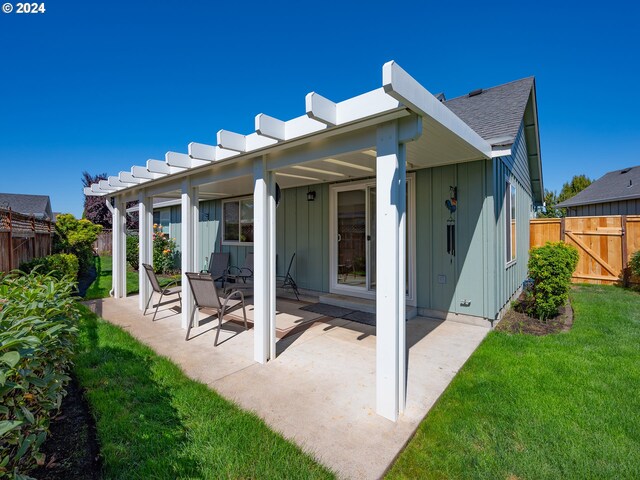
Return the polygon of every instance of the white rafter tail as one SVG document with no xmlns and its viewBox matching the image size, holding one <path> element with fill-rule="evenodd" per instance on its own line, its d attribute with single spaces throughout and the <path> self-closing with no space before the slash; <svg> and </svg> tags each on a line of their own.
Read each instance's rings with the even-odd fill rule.
<svg viewBox="0 0 640 480">
<path fill-rule="evenodd" d="M 404 70 L 394 61 L 383 64 L 383 91 L 420 115 L 432 118 L 462 139 L 486 158 L 491 158 L 491 145 L 481 137 Z"/>
<path fill-rule="evenodd" d="M 217 160 L 216 155 L 216 147 L 211 145 L 203 144 L 194 142 L 190 142 L 188 146 L 188 155 L 193 159 L 195 159 L 212 162 Z"/>
<path fill-rule="evenodd" d="M 286 122 L 261 113 L 255 117 L 255 128 L 257 134 L 266 137 L 279 141 L 283 141 L 286 140 Z"/>
<path fill-rule="evenodd" d="M 247 151 L 247 147 L 246 136 L 233 132 L 225 130 L 219 130 L 217 133 L 217 142 L 219 147 L 221 148 L 243 153 Z"/>
<path fill-rule="evenodd" d="M 190 155 L 181 153 L 171 152 L 167 152 L 165 155 L 165 160 L 167 164 L 171 167 L 186 168 L 192 168 L 204 165 L 210 164 L 212 162 L 205 160 L 192 158 Z"/>
<path fill-rule="evenodd" d="M 257 133 L 253 133 L 245 136 L 246 142 L 246 151 L 248 152 L 271 146 L 278 143 L 278 140 L 273 139 L 265 136 L 260 135 Z"/>
<path fill-rule="evenodd" d="M 165 174 L 153 173 L 148 170 L 146 166 L 133 166 L 131 170 L 131 175 L 136 178 L 152 180 L 160 178 L 166 175 Z"/>
<path fill-rule="evenodd" d="M 306 115 L 304 115 L 285 122 L 285 134 L 286 140 L 288 140 L 308 135 L 325 129 L 329 126 L 327 124 L 313 119 Z"/>
<path fill-rule="evenodd" d="M 107 181 L 108 181 L 109 186 L 114 187 L 125 188 L 130 186 L 130 184 L 128 183 L 123 182 L 116 176 L 109 176 Z"/>
<path fill-rule="evenodd" d="M 104 195 L 110 193 L 109 191 L 106 191 L 99 186 L 99 184 L 92 184 L 90 188 L 93 193 L 96 194 Z"/>
<path fill-rule="evenodd" d="M 167 175 L 184 171 L 184 168 L 180 168 L 169 166 L 166 161 L 152 159 L 148 159 L 146 164 L 148 172 L 163 174 Z"/>
<path fill-rule="evenodd" d="M 131 184 L 137 184 L 143 183 L 147 181 L 149 181 L 149 179 L 143 179 L 134 177 L 130 172 L 119 172 L 118 179 L 123 183 L 130 184 L 129 186 L 131 186 Z"/>
<path fill-rule="evenodd" d="M 93 188 L 89 187 L 84 187 L 83 191 L 85 196 L 103 196 L 107 193 L 105 192 L 97 192 L 91 189 Z"/>
<path fill-rule="evenodd" d="M 337 125 L 338 119 L 337 104 L 314 92 L 312 92 L 306 95 L 305 100 L 306 112 L 308 117 L 331 126 Z"/>
<path fill-rule="evenodd" d="M 111 186 L 107 180 L 100 180 L 98 183 L 99 187 L 103 190 L 109 192 L 113 192 L 119 190 L 119 188 L 114 188 L 116 187 Z"/>
</svg>

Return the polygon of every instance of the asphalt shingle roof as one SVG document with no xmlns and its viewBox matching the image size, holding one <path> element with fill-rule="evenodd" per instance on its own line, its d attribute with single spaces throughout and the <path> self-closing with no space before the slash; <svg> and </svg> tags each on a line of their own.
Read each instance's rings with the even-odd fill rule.
<svg viewBox="0 0 640 480">
<path fill-rule="evenodd" d="M 50 200 L 49 196 L 41 195 L 14 194 L 4 193 L 0 193 L 0 208 L 11 208 L 13 211 L 27 215 L 33 215 L 37 218 L 45 218 L 50 219 L 51 214 L 50 207 Z"/>
<path fill-rule="evenodd" d="M 573 197 L 555 206 L 559 207 L 568 207 L 580 205 L 592 204 L 640 198 L 640 166 L 617 170 L 607 173 L 588 187 Z"/>
<path fill-rule="evenodd" d="M 444 104 L 483 138 L 488 141 L 510 137 L 511 143 L 516 136 L 524 116 L 526 106 L 534 81 L 534 77 L 528 77 L 484 90 L 480 94 L 472 96 L 466 95 L 445 101 Z"/>
</svg>

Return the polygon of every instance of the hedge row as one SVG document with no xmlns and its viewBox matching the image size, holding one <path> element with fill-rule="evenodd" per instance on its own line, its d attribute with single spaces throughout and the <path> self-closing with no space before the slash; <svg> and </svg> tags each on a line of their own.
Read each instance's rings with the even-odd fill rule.
<svg viewBox="0 0 640 480">
<path fill-rule="evenodd" d="M 28 262 L 20 264 L 20 270 L 24 272 L 29 273 L 36 269 L 40 273 L 50 274 L 56 278 L 61 279 L 66 276 L 70 276 L 74 280 L 77 278 L 79 270 L 79 262 L 77 257 L 73 254 L 58 253 L 44 257 L 36 258 Z"/>
<path fill-rule="evenodd" d="M 51 275 L 41 275 L 36 272 L 28 273 L 15 272 L 0 278 L 0 478 L 19 478 L 36 464 L 44 464 L 45 458 L 38 450 L 48 434 L 50 419 L 59 409 L 69 378 L 67 374 L 70 368 L 72 355 L 77 333 L 76 325 L 79 317 L 79 310 L 73 296 L 76 286 L 67 276 L 60 280 Z"/>
</svg>

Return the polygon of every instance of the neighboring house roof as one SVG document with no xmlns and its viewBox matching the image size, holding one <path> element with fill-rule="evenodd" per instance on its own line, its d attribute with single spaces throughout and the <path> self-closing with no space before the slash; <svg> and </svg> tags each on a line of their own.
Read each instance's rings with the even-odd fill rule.
<svg viewBox="0 0 640 480">
<path fill-rule="evenodd" d="M 556 205 L 556 207 L 564 208 L 575 206 L 626 200 L 640 198 L 640 165 L 610 172 L 609 172 L 573 197 Z"/>
<path fill-rule="evenodd" d="M 49 196 L 41 195 L 15 194 L 0 193 L 0 208 L 9 208 L 13 211 L 27 215 L 32 215 L 39 219 L 46 219 L 51 220 L 53 216 Z"/>
<path fill-rule="evenodd" d="M 498 86 L 486 89 L 480 89 L 463 96 L 444 101 L 444 104 L 483 138 L 494 145 L 499 144 L 508 144 L 513 143 L 524 117 L 525 111 L 534 83 L 534 77 L 528 77 Z"/>
</svg>

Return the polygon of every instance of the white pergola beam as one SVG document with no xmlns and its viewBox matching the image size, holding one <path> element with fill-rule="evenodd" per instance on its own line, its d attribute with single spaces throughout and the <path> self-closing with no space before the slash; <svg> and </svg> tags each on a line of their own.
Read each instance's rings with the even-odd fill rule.
<svg viewBox="0 0 640 480">
<path fill-rule="evenodd" d="M 315 120 L 331 126 L 337 125 L 338 121 L 337 106 L 334 102 L 314 92 L 311 92 L 305 96 L 305 102 L 306 112 L 309 117 Z"/>
<path fill-rule="evenodd" d="M 167 152 L 165 155 L 165 162 L 171 167 L 176 167 L 185 169 L 192 168 L 212 163 L 210 161 L 199 159 L 193 159 L 190 155 L 181 153 L 171 152 Z"/>
<path fill-rule="evenodd" d="M 155 173 L 149 171 L 145 165 L 145 167 L 139 166 L 133 166 L 131 170 L 131 174 L 134 178 L 154 180 L 155 179 L 161 178 L 165 176 L 165 174 Z"/>
<path fill-rule="evenodd" d="M 247 151 L 246 136 L 233 132 L 226 130 L 219 130 L 217 133 L 217 137 L 218 147 L 243 153 Z"/>
<path fill-rule="evenodd" d="M 116 187 L 125 188 L 130 186 L 130 184 L 120 181 L 119 177 L 115 176 L 109 176 L 107 181 L 108 181 L 109 186 L 114 187 Z"/>
<path fill-rule="evenodd" d="M 95 191 L 92 189 L 93 185 L 90 187 L 84 187 L 83 189 L 84 195 L 89 196 L 104 196 L 106 193 L 107 192 Z"/>
<path fill-rule="evenodd" d="M 100 180 L 98 183 L 99 186 L 103 191 L 112 192 L 119 190 L 119 189 L 109 185 L 109 182 L 106 180 Z"/>
<path fill-rule="evenodd" d="M 258 114 L 255 118 L 255 129 L 257 134 L 279 141 L 286 140 L 286 122 L 264 114 Z"/>
<path fill-rule="evenodd" d="M 491 145 L 486 141 L 437 99 L 425 88 L 404 70 L 393 60 L 384 64 L 383 69 L 383 88 L 386 93 L 420 115 L 432 118 L 462 139 L 487 159 L 491 158 L 492 150 Z"/>
<path fill-rule="evenodd" d="M 152 173 L 158 173 L 167 175 L 175 173 L 179 173 L 185 170 L 185 168 L 181 168 L 169 165 L 166 161 L 150 159 L 147 162 L 147 170 Z"/>
<path fill-rule="evenodd" d="M 188 146 L 188 153 L 191 158 L 196 159 L 206 160 L 211 162 L 216 161 L 216 147 L 211 145 L 201 144 L 202 143 L 191 142 Z"/>
<path fill-rule="evenodd" d="M 130 172 L 119 172 L 118 178 L 122 183 L 129 184 L 139 184 L 147 181 L 150 179 L 143 179 L 134 177 Z"/>
</svg>

